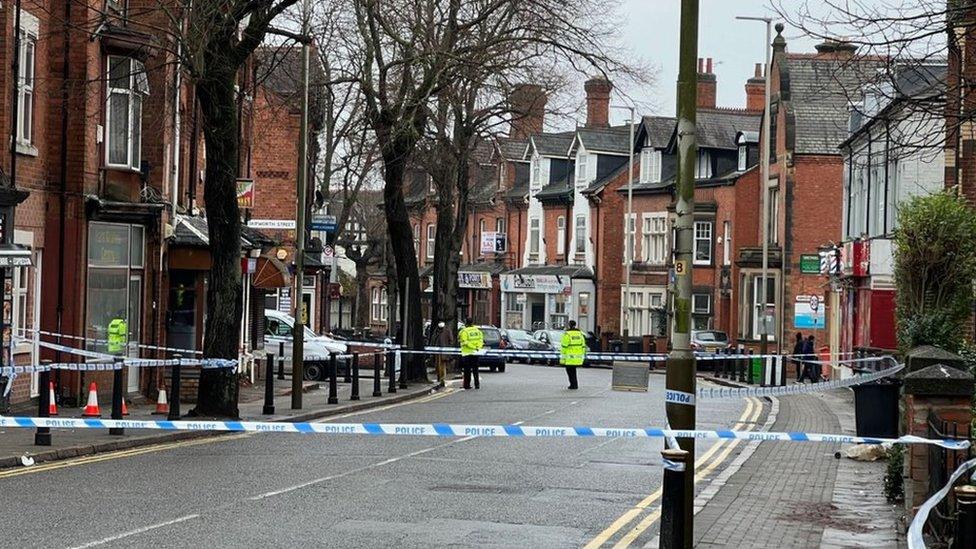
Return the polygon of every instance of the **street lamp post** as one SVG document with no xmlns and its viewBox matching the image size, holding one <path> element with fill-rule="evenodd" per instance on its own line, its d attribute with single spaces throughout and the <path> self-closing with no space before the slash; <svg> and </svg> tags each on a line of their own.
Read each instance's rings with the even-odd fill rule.
<svg viewBox="0 0 976 549">
<path fill-rule="evenodd" d="M 292 386 L 291 409 L 302 409 L 302 403 L 304 372 L 304 352 L 303 285 L 305 246 L 305 222 L 306 192 L 308 181 L 308 120 L 309 98 L 309 40 L 309 29 L 310 7 L 309 0 L 304 0 L 302 12 L 302 63 L 301 67 L 302 83 L 299 155 L 296 222 L 295 281 L 292 302 L 294 310 Z"/>
<path fill-rule="evenodd" d="M 635 227 L 632 233 L 630 224 L 633 217 L 634 154 L 635 126 L 635 108 L 630 105 L 611 105 L 612 108 L 628 109 L 630 117 L 628 121 L 629 125 L 629 147 L 627 207 L 627 211 L 624 223 L 625 245 L 625 275 L 624 294 L 621 300 L 621 312 L 622 336 L 625 353 L 629 347 L 629 330 L 630 314 L 628 303 L 630 296 L 632 265 L 635 245 L 636 220 L 634 220 Z"/>
<path fill-rule="evenodd" d="M 762 194 L 762 222 L 761 229 L 762 251 L 762 280 L 759 298 L 761 304 L 760 341 L 760 354 L 764 355 L 768 353 L 768 320 L 766 312 L 768 300 L 769 227 L 770 219 L 769 190 L 769 163 L 771 146 L 770 139 L 770 52 L 772 19 L 767 17 L 737 16 L 737 20 L 757 21 L 765 23 L 766 30 L 764 80 L 764 111 L 762 132 L 763 136 L 760 157 L 760 175 Z"/>
</svg>

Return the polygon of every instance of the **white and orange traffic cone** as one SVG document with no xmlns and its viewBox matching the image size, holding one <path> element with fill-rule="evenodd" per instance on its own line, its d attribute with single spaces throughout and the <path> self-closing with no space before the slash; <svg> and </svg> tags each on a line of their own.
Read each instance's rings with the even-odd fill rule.
<svg viewBox="0 0 976 549">
<path fill-rule="evenodd" d="M 54 386 L 53 382 L 49 382 L 49 416 L 57 416 L 58 414 L 56 402 L 55 397 L 55 393 Z"/>
<path fill-rule="evenodd" d="M 130 414 L 129 413 L 126 402 L 124 395 L 121 401 L 122 416 L 127 416 Z"/>
<path fill-rule="evenodd" d="M 97 387 L 95 382 L 92 382 L 89 387 L 89 393 L 87 403 L 83 410 L 82 417 L 100 417 L 101 414 L 97 398 Z"/>
<path fill-rule="evenodd" d="M 161 387 L 158 394 L 156 406 L 155 410 L 152 415 L 168 415 L 169 411 L 169 406 L 166 392 L 165 387 Z"/>
</svg>

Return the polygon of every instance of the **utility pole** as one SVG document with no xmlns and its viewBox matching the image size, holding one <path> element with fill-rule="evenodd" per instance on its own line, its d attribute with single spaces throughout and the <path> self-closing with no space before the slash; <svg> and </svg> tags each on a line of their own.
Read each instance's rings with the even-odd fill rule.
<svg viewBox="0 0 976 549">
<path fill-rule="evenodd" d="M 695 168 L 697 153 L 696 127 L 697 119 L 697 71 L 699 8 L 699 0 L 681 0 L 679 70 L 677 89 L 677 110 L 678 124 L 677 133 L 678 167 L 676 190 L 676 238 L 674 250 L 673 317 L 671 338 L 672 348 L 668 358 L 666 376 L 667 390 L 694 395 L 696 391 L 696 369 L 695 358 L 690 348 L 694 216 Z M 684 482 L 683 529 L 683 545 L 690 548 L 693 538 L 693 522 L 695 439 L 684 438 L 679 441 L 680 448 L 687 452 Z M 666 409 L 669 425 L 676 429 L 695 429 L 695 405 L 684 402 L 666 402 Z"/>
<path fill-rule="evenodd" d="M 735 19 L 764 22 L 766 27 L 766 39 L 764 45 L 765 58 L 764 79 L 764 112 L 762 130 L 763 137 L 760 155 L 760 183 L 762 191 L 762 223 L 761 228 L 762 250 L 762 261 L 761 288 L 758 295 L 762 310 L 757 313 L 761 315 L 760 330 L 760 355 L 768 354 L 769 331 L 767 310 L 768 300 L 768 276 L 770 208 L 769 199 L 770 144 L 770 56 L 772 19 L 764 17 L 751 17 L 739 16 Z"/>
<path fill-rule="evenodd" d="M 292 359 L 293 363 L 291 409 L 301 409 L 302 405 L 304 370 L 303 355 L 304 351 L 303 286 L 305 239 L 305 224 L 306 192 L 308 177 L 308 117 L 309 95 L 309 67 L 310 47 L 309 27 L 310 9 L 309 0 L 303 0 L 302 39 L 302 84 L 300 136 L 297 196 L 296 227 L 295 276 L 294 294 L 292 298 L 294 313 L 294 319 Z"/>
<path fill-rule="evenodd" d="M 630 342 L 630 313 L 631 279 L 636 243 L 636 221 L 633 210 L 634 164 L 635 130 L 636 119 L 635 108 L 631 105 L 611 105 L 612 108 L 628 109 L 629 113 L 629 143 L 630 147 L 628 165 L 629 174 L 628 178 L 627 209 L 624 226 L 625 240 L 625 277 L 624 290 L 621 302 L 621 328 L 623 351 L 628 353 Z M 634 224 L 632 228 L 630 224 L 632 220 Z"/>
</svg>

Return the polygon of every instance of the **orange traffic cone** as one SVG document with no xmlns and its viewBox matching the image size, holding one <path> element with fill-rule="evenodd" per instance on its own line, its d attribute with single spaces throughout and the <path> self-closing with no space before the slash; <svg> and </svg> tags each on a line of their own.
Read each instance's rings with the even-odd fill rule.
<svg viewBox="0 0 976 549">
<path fill-rule="evenodd" d="M 122 409 L 122 414 L 123 416 L 127 416 L 130 414 L 129 413 L 125 399 L 123 395 L 121 407 Z"/>
<path fill-rule="evenodd" d="M 89 393 L 87 403 L 82 414 L 83 417 L 100 417 L 101 415 L 97 399 L 97 391 L 96 382 L 91 382 L 89 389 Z"/>
<path fill-rule="evenodd" d="M 53 381 L 49 383 L 49 416 L 58 416 L 56 401 L 55 400 L 55 393 Z"/>
<path fill-rule="evenodd" d="M 165 387 L 161 387 L 159 391 L 155 410 L 152 415 L 168 415 L 169 411 L 169 406 L 166 392 Z"/>
</svg>

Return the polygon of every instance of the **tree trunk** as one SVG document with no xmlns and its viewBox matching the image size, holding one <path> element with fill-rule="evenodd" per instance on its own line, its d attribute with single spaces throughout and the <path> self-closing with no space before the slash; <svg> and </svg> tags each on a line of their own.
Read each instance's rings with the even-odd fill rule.
<svg viewBox="0 0 976 549">
<path fill-rule="evenodd" d="M 398 293 L 408 312 L 401 325 L 407 328 L 406 332 L 409 339 L 403 342 L 408 348 L 419 349 L 423 347 L 423 322 L 420 299 L 419 274 L 416 251 L 414 247 L 412 230 L 403 194 L 403 184 L 407 159 L 411 148 L 403 145 L 394 137 L 383 146 L 384 174 L 384 207 L 391 247 L 396 268 Z M 407 379 L 413 381 L 427 381 L 427 376 L 422 355 L 414 354 L 406 361 Z"/>
<path fill-rule="evenodd" d="M 367 285 L 369 276 L 366 270 L 368 261 L 356 262 L 356 310 L 354 314 L 355 318 L 355 325 L 364 328 L 370 324 L 370 308 L 371 302 Z"/>
<path fill-rule="evenodd" d="M 242 309 L 241 282 L 241 224 L 236 192 L 238 147 L 237 120 L 234 85 L 236 76 L 231 72 L 225 75 L 215 75 L 197 84 L 197 91 L 204 119 L 203 126 L 207 156 L 204 192 L 212 264 L 206 294 L 206 313 L 204 348 L 204 357 L 237 359 Z M 192 414 L 202 416 L 239 417 L 237 372 L 227 369 L 201 369 L 197 404 Z"/>
</svg>

